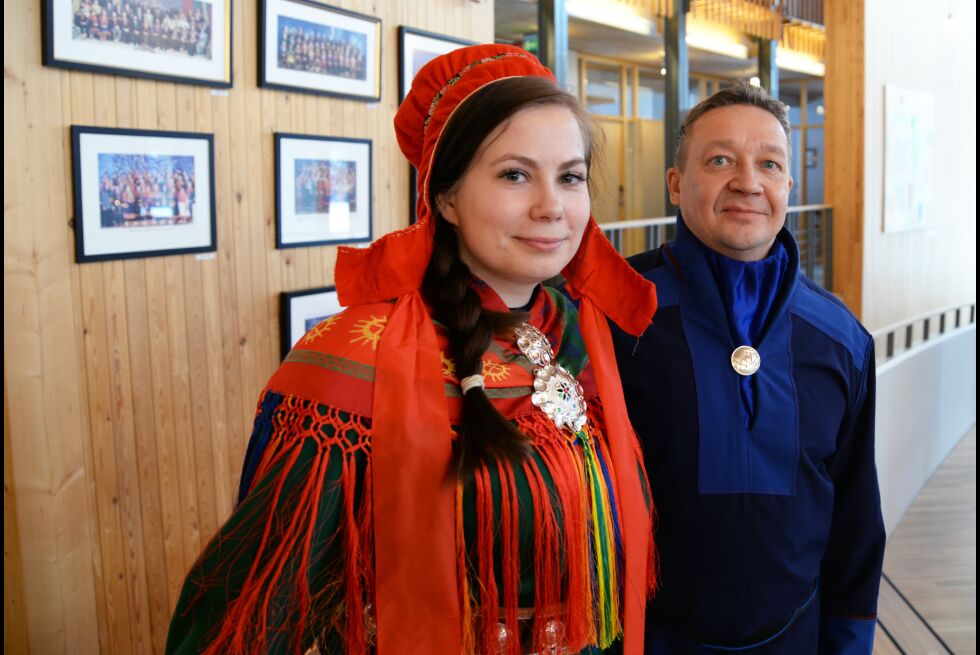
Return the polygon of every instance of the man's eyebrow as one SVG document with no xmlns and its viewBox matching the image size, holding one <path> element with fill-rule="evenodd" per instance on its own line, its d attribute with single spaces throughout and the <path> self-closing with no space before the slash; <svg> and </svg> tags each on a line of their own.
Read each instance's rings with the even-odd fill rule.
<svg viewBox="0 0 980 655">
<path fill-rule="evenodd" d="M 778 144 L 772 143 L 762 143 L 761 148 L 762 152 L 779 154 L 785 156 L 788 154 L 785 148 Z M 721 139 L 712 141 L 705 145 L 705 150 L 715 147 L 719 147 L 723 148 L 732 149 L 736 149 L 736 142 L 730 140 Z"/>
<path fill-rule="evenodd" d="M 515 161 L 530 168 L 537 168 L 539 165 L 537 161 L 529 157 L 512 153 L 508 153 L 492 161 L 490 165 L 494 166 L 506 161 Z M 569 160 L 561 164 L 559 168 L 566 168 L 581 164 L 585 166 L 586 162 L 583 157 L 578 157 Z"/>
</svg>

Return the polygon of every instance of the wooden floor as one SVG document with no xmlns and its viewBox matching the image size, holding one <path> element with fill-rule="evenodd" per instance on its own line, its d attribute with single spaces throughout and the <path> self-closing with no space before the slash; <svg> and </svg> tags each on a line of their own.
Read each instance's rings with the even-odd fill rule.
<svg viewBox="0 0 980 655">
<path fill-rule="evenodd" d="M 876 655 L 906 654 L 911 655 L 948 654 L 973 655 L 976 651 L 976 431 L 974 426 L 929 481 L 887 543 L 879 601 L 878 627 L 874 651 Z"/>
</svg>

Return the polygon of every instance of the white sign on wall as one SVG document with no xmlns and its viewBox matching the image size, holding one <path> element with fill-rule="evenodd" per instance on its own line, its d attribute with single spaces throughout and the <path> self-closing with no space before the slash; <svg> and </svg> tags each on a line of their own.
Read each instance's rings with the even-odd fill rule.
<svg viewBox="0 0 980 655">
<path fill-rule="evenodd" d="M 884 232 L 895 232 L 927 227 L 931 219 L 934 178 L 934 144 L 935 114 L 934 99 L 932 95 L 898 87 L 894 85 L 885 85 L 884 190 L 884 205 L 883 226 Z"/>
</svg>

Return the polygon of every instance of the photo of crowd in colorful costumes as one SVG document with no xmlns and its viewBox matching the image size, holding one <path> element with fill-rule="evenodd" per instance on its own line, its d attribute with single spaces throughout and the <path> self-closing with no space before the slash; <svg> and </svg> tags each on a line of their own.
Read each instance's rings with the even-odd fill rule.
<svg viewBox="0 0 980 655">
<path fill-rule="evenodd" d="M 590 215 L 588 180 L 592 154 L 592 129 L 586 114 L 532 55 L 514 46 L 481 44 L 439 56 L 421 69 L 394 120 L 399 146 L 419 174 L 418 222 L 379 239 L 366 249 L 340 248 L 334 280 L 344 311 L 322 322 L 296 343 L 261 395 L 241 480 L 239 505 L 190 570 L 174 613 L 166 651 L 175 653 L 456 653 L 642 653 L 645 603 L 657 580 L 649 486 L 622 396 L 607 319 L 635 336 L 646 330 L 656 309 L 656 291 L 615 252 Z M 560 274 L 566 279 L 563 293 L 540 284 Z"/>
</svg>

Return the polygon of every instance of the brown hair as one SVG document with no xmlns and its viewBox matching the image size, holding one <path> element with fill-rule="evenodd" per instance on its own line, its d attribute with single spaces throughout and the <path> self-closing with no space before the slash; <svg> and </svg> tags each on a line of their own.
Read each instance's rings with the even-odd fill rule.
<svg viewBox="0 0 980 655">
<path fill-rule="evenodd" d="M 693 126 L 705 113 L 718 108 L 737 105 L 749 105 L 763 109 L 775 117 L 779 122 L 787 137 L 787 156 L 791 155 L 792 142 L 790 125 L 786 106 L 779 100 L 770 96 L 766 90 L 739 79 L 731 86 L 720 91 L 705 99 L 688 112 L 680 129 L 674 156 L 674 165 L 683 170 L 685 162 L 687 138 Z"/>
<path fill-rule="evenodd" d="M 480 152 L 489 135 L 521 110 L 535 106 L 556 105 L 568 108 L 578 120 L 584 137 L 586 167 L 590 168 L 595 140 L 593 124 L 574 98 L 546 78 L 528 76 L 504 79 L 487 85 L 475 92 L 459 106 L 445 128 L 435 154 L 429 181 L 429 203 L 434 210 L 435 234 L 433 251 L 422 287 L 422 293 L 432 308 L 433 317 L 448 329 L 450 347 L 458 379 L 482 373 L 482 359 L 495 335 L 506 335 L 527 318 L 524 312 L 495 312 L 483 309 L 479 296 L 470 285 L 471 271 L 460 258 L 457 232 L 438 212 L 437 198 L 455 190 Z M 456 451 L 460 475 L 468 475 L 482 462 L 496 457 L 520 462 L 527 454 L 527 437 L 497 411 L 481 386 L 465 392 Z"/>
</svg>

